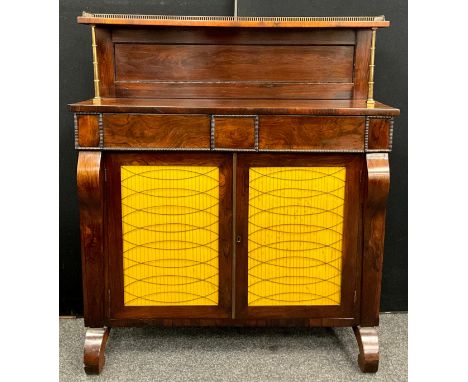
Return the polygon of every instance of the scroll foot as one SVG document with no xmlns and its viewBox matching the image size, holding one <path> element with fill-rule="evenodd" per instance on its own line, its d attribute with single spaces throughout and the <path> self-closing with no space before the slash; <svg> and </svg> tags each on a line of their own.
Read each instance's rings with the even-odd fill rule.
<svg viewBox="0 0 468 382">
<path fill-rule="evenodd" d="M 358 364 L 362 372 L 367 373 L 373 373 L 377 372 L 379 363 L 379 351 L 378 336 L 376 328 L 372 327 L 366 327 L 354 326 L 353 329 L 359 348 Z"/>
<path fill-rule="evenodd" d="M 110 329 L 106 327 L 102 328 L 87 328 L 84 346 L 84 369 L 87 374 L 100 374 L 104 366 L 105 362 L 105 351 L 107 340 L 109 335 Z"/>
</svg>

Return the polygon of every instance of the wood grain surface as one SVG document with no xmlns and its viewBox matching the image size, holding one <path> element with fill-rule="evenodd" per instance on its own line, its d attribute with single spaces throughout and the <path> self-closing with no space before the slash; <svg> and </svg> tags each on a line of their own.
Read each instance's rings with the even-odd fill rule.
<svg viewBox="0 0 468 382">
<path fill-rule="evenodd" d="M 368 148 L 374 150 L 386 150 L 390 148 L 390 135 L 391 121 L 390 119 L 376 118 L 369 118 L 368 144 Z"/>
<path fill-rule="evenodd" d="M 124 27 L 116 27 L 112 29 L 112 43 L 141 43 L 164 44 L 199 44 L 222 45 L 286 45 L 290 46 L 303 45 L 354 45 L 356 41 L 356 33 L 351 29 L 344 28 L 332 29 L 302 29 L 298 28 L 292 29 L 259 28 L 255 29 L 241 28 L 199 28 L 195 27 L 175 28 L 162 26 L 153 28 L 137 27 L 128 28 Z"/>
<path fill-rule="evenodd" d="M 95 147 L 99 145 L 99 116 L 95 114 L 89 115 L 77 115 L 78 139 L 78 143 L 80 147 Z"/>
<path fill-rule="evenodd" d="M 80 227 L 82 270 L 85 325 L 89 327 L 104 327 L 105 281 L 104 269 L 105 265 L 103 221 L 104 207 L 102 154 L 98 152 L 81 151 L 78 156 L 77 175 L 77 185 L 80 208 Z"/>
<path fill-rule="evenodd" d="M 104 137 L 105 147 L 131 147 L 182 148 L 210 148 L 210 119 L 208 115 L 163 115 L 141 114 L 103 114 Z"/>
<path fill-rule="evenodd" d="M 109 336 L 110 328 L 105 327 L 101 328 L 88 328 L 86 331 L 84 347 L 84 352 L 83 361 L 85 373 L 89 375 L 93 375 L 100 374 L 105 364 L 105 352 L 107 341 Z"/>
<path fill-rule="evenodd" d="M 377 372 L 379 363 L 379 347 L 377 330 L 373 327 L 368 327 L 354 326 L 353 328 L 356 339 L 359 347 L 358 364 L 362 372 L 369 373 L 373 373 Z"/>
<path fill-rule="evenodd" d="M 215 119 L 215 139 L 214 144 L 215 148 L 245 149 L 254 149 L 255 141 L 254 131 L 255 127 L 255 121 L 254 117 L 221 117 L 217 116 Z"/>
<path fill-rule="evenodd" d="M 383 116 L 396 116 L 400 114 L 399 109 L 377 102 L 374 108 L 366 108 L 366 100 L 321 100 L 301 99 L 295 100 L 289 99 L 197 99 L 183 98 L 179 99 L 169 98 L 162 99 L 146 98 L 103 98 L 99 105 L 93 104 L 92 99 L 70 104 L 70 110 L 76 112 L 109 112 L 171 114 L 169 113 L 194 114 L 272 114 L 298 114 L 322 116 L 342 115 L 347 116 L 364 116 L 368 115 Z"/>
<path fill-rule="evenodd" d="M 367 186 L 364 198 L 363 221 L 363 247 L 361 301 L 361 326 L 377 326 L 379 322 L 380 302 L 385 229 L 386 204 L 390 185 L 390 174 L 389 169 L 388 154 L 384 153 L 375 153 L 371 154 L 366 154 L 367 164 L 366 174 Z"/>
<path fill-rule="evenodd" d="M 115 44 L 116 76 L 116 81 L 205 81 L 214 82 L 241 81 L 274 82 L 286 81 L 319 82 L 338 82 L 347 83 L 352 82 L 353 64 L 353 46 L 318 46 L 210 45 L 191 45 L 185 44 L 169 45 L 147 44 L 126 44 Z"/>
<path fill-rule="evenodd" d="M 260 150 L 265 149 L 302 150 L 345 149 L 363 150 L 364 136 L 365 119 L 362 117 L 318 117 L 296 116 L 261 116 L 259 119 L 259 146 Z"/>
</svg>

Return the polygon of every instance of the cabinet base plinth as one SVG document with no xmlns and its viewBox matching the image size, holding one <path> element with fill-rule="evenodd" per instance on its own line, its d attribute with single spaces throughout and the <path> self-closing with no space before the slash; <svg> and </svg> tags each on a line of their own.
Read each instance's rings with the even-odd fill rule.
<svg viewBox="0 0 468 382">
<path fill-rule="evenodd" d="M 84 364 L 84 369 L 87 375 L 94 374 L 100 374 L 104 366 L 105 362 L 105 351 L 106 345 L 110 330 L 110 328 L 105 327 L 103 328 L 87 328 L 84 346 L 84 356 L 83 360 Z"/>
<path fill-rule="evenodd" d="M 353 329 L 359 348 L 358 364 L 362 372 L 367 373 L 373 373 L 377 372 L 379 363 L 379 351 L 378 336 L 377 331 L 375 327 L 366 327 L 354 326 Z"/>
</svg>

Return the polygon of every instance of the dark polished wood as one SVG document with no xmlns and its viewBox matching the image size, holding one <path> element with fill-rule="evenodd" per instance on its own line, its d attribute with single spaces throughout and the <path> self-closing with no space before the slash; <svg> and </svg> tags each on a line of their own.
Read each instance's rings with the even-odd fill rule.
<svg viewBox="0 0 468 382">
<path fill-rule="evenodd" d="M 100 373 L 104 364 L 104 353 L 110 327 L 157 325 L 169 327 L 190 326 L 315 327 L 353 327 L 360 350 L 358 362 L 363 372 L 376 372 L 379 358 L 377 333 L 384 243 L 386 202 L 389 188 L 388 153 L 391 149 L 393 120 L 400 110 L 378 102 L 368 108 L 373 30 L 390 24 L 382 18 L 309 18 L 149 17 L 87 14 L 77 19 L 81 23 L 95 25 L 95 81 L 100 97 L 71 104 L 70 109 L 76 113 L 76 147 L 79 151 L 77 177 L 80 217 L 85 325 L 89 328 L 86 335 L 84 361 L 86 373 Z M 124 302 L 124 287 L 121 182 L 122 165 L 172 165 L 215 166 L 219 168 L 218 271 L 218 306 L 127 306 Z M 248 306 L 248 240 L 249 168 L 253 166 L 345 166 L 347 175 L 344 196 L 341 283 L 341 296 L 336 305 Z"/>
<path fill-rule="evenodd" d="M 96 374 L 100 374 L 104 366 L 105 362 L 105 350 L 107 342 L 108 337 L 110 332 L 110 328 L 106 327 L 101 328 L 88 328 L 86 332 L 85 338 L 84 349 L 84 355 L 83 359 L 84 367 L 86 374 L 91 375 Z"/>
<path fill-rule="evenodd" d="M 105 311 L 104 313 L 105 277 L 105 259 L 103 242 L 104 238 L 103 226 L 104 206 L 103 177 L 102 156 L 101 152 L 91 152 L 81 151 L 78 156 L 77 175 L 77 185 L 80 208 L 80 229 L 82 266 L 84 313 L 85 325 L 91 327 L 104 327 Z"/>
<path fill-rule="evenodd" d="M 97 53 L 99 60 L 99 68 L 98 72 L 99 78 L 100 95 L 103 97 L 116 97 L 115 82 L 115 65 L 114 46 L 111 39 L 112 37 L 112 31 L 107 28 L 96 28 L 96 37 Z"/>
<path fill-rule="evenodd" d="M 355 63 L 354 70 L 354 78 L 353 99 L 366 99 L 368 91 L 369 70 L 370 55 L 370 51 L 369 47 L 371 43 L 372 30 L 363 29 L 363 30 L 356 30 L 356 43 L 354 63 Z"/>
<path fill-rule="evenodd" d="M 209 116 L 199 115 L 171 115 L 135 114 L 103 114 L 104 141 L 106 147 L 134 147 L 143 148 L 147 147 L 164 148 L 210 148 L 210 120 Z"/>
<path fill-rule="evenodd" d="M 390 181 L 388 154 L 384 153 L 366 154 L 367 165 L 366 178 L 367 187 L 364 198 L 363 221 L 363 253 L 362 276 L 361 309 L 361 326 L 377 326 L 379 322 L 380 301 L 385 229 L 386 202 L 388 196 Z"/>
<path fill-rule="evenodd" d="M 186 45 L 130 44 L 126 44 L 116 44 L 115 51 L 116 82 L 129 81 L 213 81 L 217 82 L 236 81 L 250 81 L 274 83 L 299 79 L 305 82 L 321 83 L 322 81 L 352 83 L 354 46 L 311 46 L 217 45 Z M 258 70 L 259 65 L 263 70 Z"/>
<path fill-rule="evenodd" d="M 218 318 L 182 318 L 178 319 L 162 318 L 139 318 L 117 319 L 109 319 L 108 322 L 113 327 L 140 326 L 186 327 L 202 326 L 207 327 L 350 327 L 355 325 L 359 322 L 357 318 L 326 318 L 300 318 L 246 319 Z"/>
<path fill-rule="evenodd" d="M 115 44 L 116 95 L 123 97 L 145 97 L 152 94 L 162 98 L 259 98 L 349 98 L 352 87 L 354 46 L 275 46 L 253 45 L 185 45 L 131 44 Z"/>
<path fill-rule="evenodd" d="M 99 65 L 99 88 L 102 97 L 221 99 L 366 99 L 368 86 L 371 29 L 355 30 L 341 28 L 337 29 L 297 28 L 291 30 L 262 28 L 262 29 L 212 28 L 203 29 L 191 27 L 177 29 L 160 25 L 148 33 L 148 28 L 122 28 L 96 25 L 97 57 Z"/>
<path fill-rule="evenodd" d="M 368 149 L 375 150 L 386 150 L 390 148 L 391 144 L 391 127 L 393 120 L 389 118 L 369 118 L 368 145 Z"/>
<path fill-rule="evenodd" d="M 214 148 L 222 148 L 234 150 L 239 149 L 255 149 L 255 117 L 250 116 L 240 117 L 224 117 L 216 116 L 214 119 Z"/>
<path fill-rule="evenodd" d="M 205 28 L 189 27 L 175 28 L 163 26 L 151 28 L 141 27 L 124 28 L 115 26 L 112 30 L 112 43 L 141 43 L 164 44 L 185 44 L 189 45 L 198 44 L 221 45 L 285 45 L 289 46 L 304 45 L 356 45 L 356 33 L 351 29 L 346 28 L 324 29 L 316 29 L 298 28 L 286 30 L 278 28 L 259 28 L 254 30 L 247 28 L 233 28 L 211 27 L 208 32 Z"/>
<path fill-rule="evenodd" d="M 259 149 L 298 150 L 363 150 L 364 146 L 364 135 L 365 119 L 362 117 L 343 117 L 339 118 L 327 117 L 287 116 L 261 116 L 259 123 L 260 127 L 259 136 Z"/>
<path fill-rule="evenodd" d="M 366 99 L 362 100 L 353 99 L 349 100 L 307 100 L 267 99 L 196 99 L 184 98 L 178 99 L 104 98 L 97 104 L 90 100 L 78 102 L 70 105 L 70 109 L 75 112 L 143 113 L 166 114 L 180 113 L 185 114 L 280 114 L 327 116 L 336 115 L 351 116 L 365 116 L 369 115 L 382 116 L 396 116 L 400 114 L 398 109 L 376 102 L 375 108 L 366 108 Z"/>
<path fill-rule="evenodd" d="M 377 372 L 379 363 L 379 347 L 377 330 L 373 327 L 369 327 L 353 326 L 353 330 L 359 347 L 358 364 L 362 372 L 369 373 L 373 373 Z"/>
<path fill-rule="evenodd" d="M 78 142 L 79 146 L 84 147 L 95 147 L 99 145 L 99 139 L 100 141 L 99 132 L 99 117 L 95 113 L 90 115 L 77 115 Z"/>
<path fill-rule="evenodd" d="M 163 97 L 182 98 L 190 97 L 191 99 L 204 98 L 208 95 L 216 99 L 248 98 L 252 99 L 263 98 L 273 99 L 281 97 L 286 98 L 321 98 L 325 93 L 327 98 L 346 99 L 351 98 L 353 83 L 319 83 L 312 85 L 297 83 L 290 84 L 281 82 L 273 84 L 267 81 L 259 82 L 239 82 L 235 83 L 223 82 L 181 82 L 117 82 L 118 87 L 115 94 L 119 97 L 154 97 L 159 94 Z"/>
</svg>

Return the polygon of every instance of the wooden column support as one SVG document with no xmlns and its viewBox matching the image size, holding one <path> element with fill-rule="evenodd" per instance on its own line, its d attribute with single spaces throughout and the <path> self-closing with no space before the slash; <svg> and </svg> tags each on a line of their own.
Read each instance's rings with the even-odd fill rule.
<svg viewBox="0 0 468 382">
<path fill-rule="evenodd" d="M 105 287 L 104 280 L 104 257 L 103 234 L 103 173 L 101 159 L 101 152 L 94 151 L 92 152 L 83 151 L 79 153 L 77 171 L 77 184 L 80 207 L 80 226 L 81 246 L 83 290 L 85 327 L 104 327 L 104 296 Z"/>
<path fill-rule="evenodd" d="M 388 195 L 390 179 L 388 156 L 386 153 L 374 153 L 366 155 L 367 165 L 367 187 L 364 199 L 363 224 L 363 256 L 361 298 L 361 318 L 360 322 L 363 327 L 378 326 L 379 322 L 380 301 L 382 270 L 384 246 L 386 204 Z"/>
<path fill-rule="evenodd" d="M 86 374 L 100 374 L 104 366 L 105 362 L 105 351 L 106 345 L 110 330 L 110 328 L 104 327 L 102 328 L 88 328 L 86 332 L 85 342 L 84 347 L 84 356 L 83 361 Z"/>
<path fill-rule="evenodd" d="M 369 373 L 373 373 L 377 372 L 379 363 L 379 351 L 378 336 L 376 328 L 372 327 L 365 327 L 355 326 L 353 328 L 354 332 L 359 348 L 358 364 L 362 372 Z"/>
</svg>

